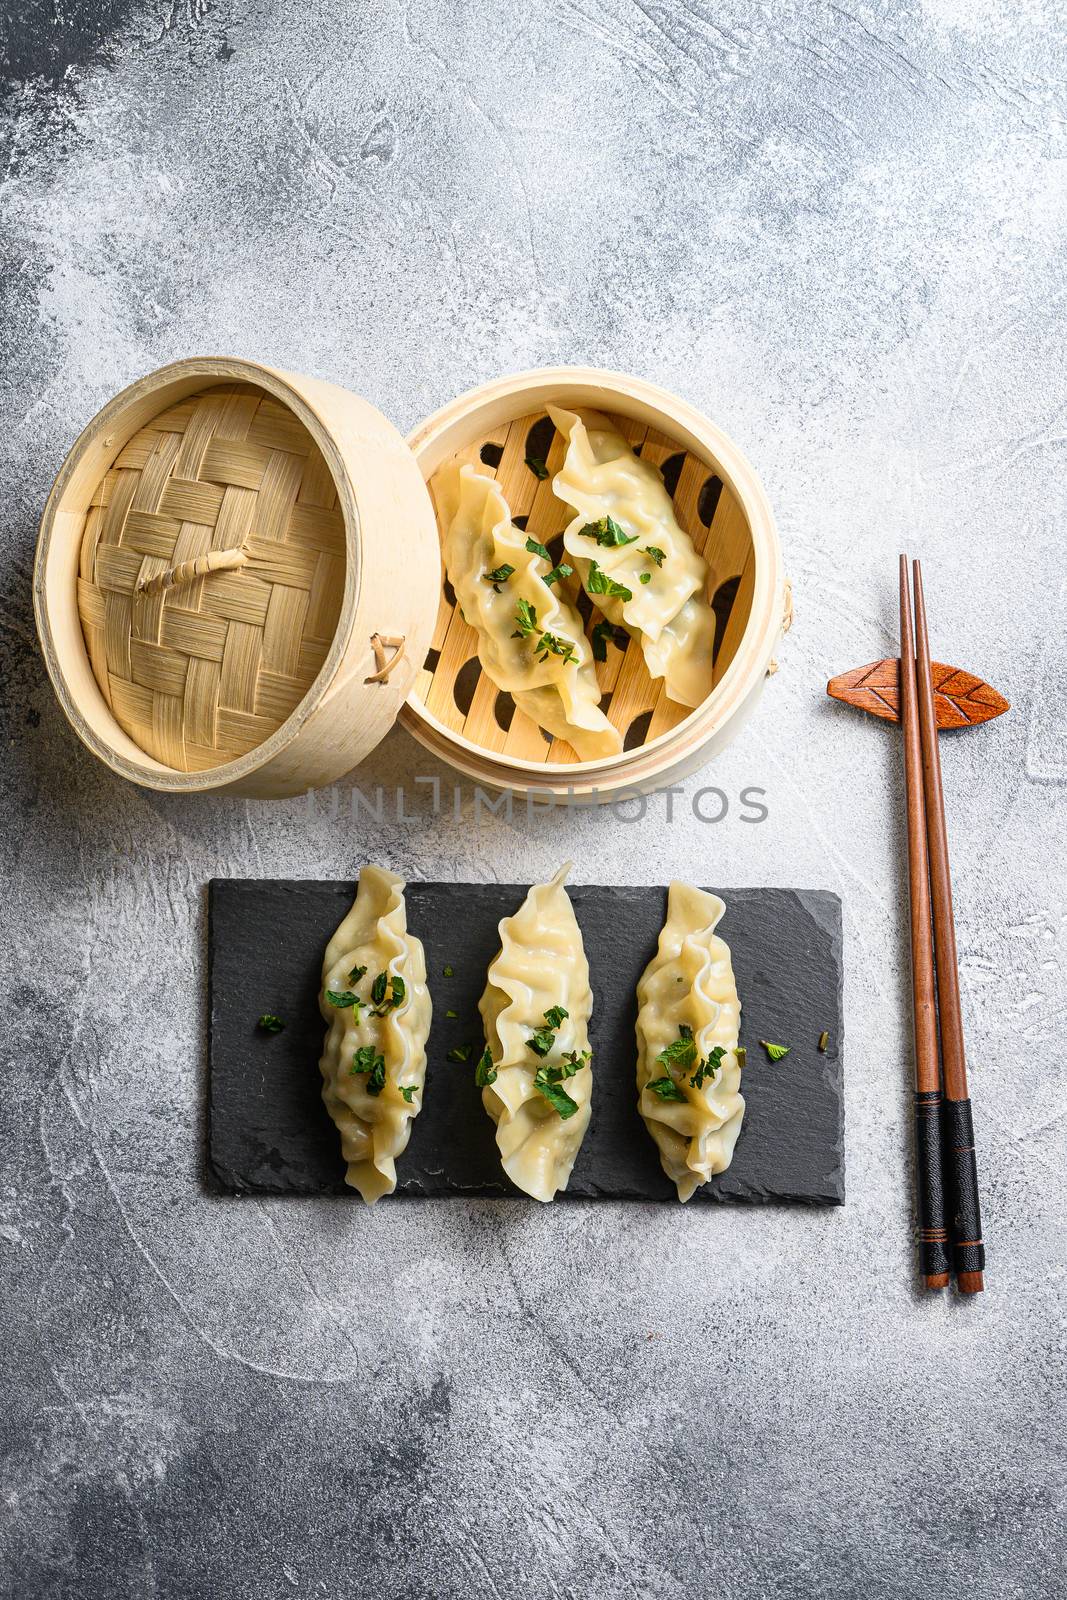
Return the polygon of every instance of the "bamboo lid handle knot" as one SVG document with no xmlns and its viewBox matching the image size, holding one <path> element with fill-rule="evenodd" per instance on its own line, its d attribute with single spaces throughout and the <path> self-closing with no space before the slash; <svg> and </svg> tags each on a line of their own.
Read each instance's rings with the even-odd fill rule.
<svg viewBox="0 0 1067 1600">
<path fill-rule="evenodd" d="M 137 588 L 139 593 L 152 594 L 188 583 L 213 572 L 239 569 L 247 564 L 249 556 L 246 550 L 239 546 L 230 549 L 210 552 L 204 555 L 171 567 L 138 583 Z"/>
<path fill-rule="evenodd" d="M 406 646 L 406 636 L 393 636 L 374 633 L 370 641 L 375 660 L 377 670 L 364 679 L 365 683 L 385 682 L 390 674 L 403 658 Z"/>
</svg>

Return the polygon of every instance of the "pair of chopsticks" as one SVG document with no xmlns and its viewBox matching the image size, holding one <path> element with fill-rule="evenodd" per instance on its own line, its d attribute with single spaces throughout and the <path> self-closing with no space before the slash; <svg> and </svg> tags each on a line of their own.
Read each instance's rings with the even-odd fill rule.
<svg viewBox="0 0 1067 1600">
<path fill-rule="evenodd" d="M 984 1260 L 973 1130 L 964 1046 L 949 859 L 930 653 L 920 562 L 913 562 L 915 606 L 914 639 L 907 558 L 900 556 L 900 710 L 904 738 L 914 1012 L 916 1145 L 920 1266 L 926 1289 L 945 1288 L 954 1269 L 959 1293 L 972 1294 L 984 1289 Z"/>
</svg>

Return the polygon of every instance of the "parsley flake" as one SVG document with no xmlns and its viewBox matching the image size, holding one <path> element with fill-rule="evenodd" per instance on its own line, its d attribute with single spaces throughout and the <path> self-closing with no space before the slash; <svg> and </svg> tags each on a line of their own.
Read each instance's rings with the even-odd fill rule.
<svg viewBox="0 0 1067 1600">
<path fill-rule="evenodd" d="M 541 1066 L 534 1075 L 534 1086 L 557 1112 L 562 1120 L 566 1120 L 575 1114 L 579 1108 L 577 1103 L 560 1085 L 560 1078 L 572 1074 L 565 1074 L 562 1068 Z"/>
<path fill-rule="evenodd" d="M 543 481 L 549 477 L 549 471 L 546 463 L 543 458 L 528 456 L 525 459 L 525 465 L 539 481 Z"/>
<path fill-rule="evenodd" d="M 417 1085 L 413 1084 L 407 1085 L 399 1085 L 400 1092 L 405 1102 L 409 1105 L 413 1103 L 413 1098 Z"/>
<path fill-rule="evenodd" d="M 694 1065 L 697 1059 L 696 1048 L 691 1027 L 685 1023 L 679 1025 L 679 1037 L 660 1051 L 656 1058 L 656 1062 L 668 1070 L 672 1067 L 683 1069 Z"/>
<path fill-rule="evenodd" d="M 637 541 L 638 535 L 627 535 L 618 523 L 609 514 L 595 522 L 585 524 L 579 531 L 579 536 L 595 539 L 598 545 L 606 548 L 621 547 Z"/>
<path fill-rule="evenodd" d="M 646 571 L 641 573 L 639 576 L 639 582 L 643 585 L 648 585 L 651 581 L 651 573 Z"/>
<path fill-rule="evenodd" d="M 355 966 L 348 974 L 348 980 L 349 985 L 353 985 L 359 982 L 365 976 L 368 969 L 366 966 Z"/>
<path fill-rule="evenodd" d="M 702 1088 L 706 1078 L 713 1081 L 718 1072 L 725 1053 L 724 1046 L 715 1046 L 705 1060 L 701 1061 L 696 1071 L 690 1079 L 691 1085 L 698 1089 Z"/>
<path fill-rule="evenodd" d="M 258 1020 L 256 1026 L 262 1032 L 270 1034 L 276 1034 L 284 1030 L 285 1023 L 277 1014 L 265 1013 Z"/>
<path fill-rule="evenodd" d="M 358 1011 L 361 1004 L 360 998 L 350 990 L 340 991 L 327 990 L 326 997 L 328 1003 L 336 1009 L 343 1009 L 352 1007 L 356 1008 L 357 1018 L 358 1020 Z"/>
<path fill-rule="evenodd" d="M 745 1068 L 747 1060 L 747 1050 L 744 1046 L 739 1046 L 734 1049 L 734 1054 L 741 1069 Z"/>
<path fill-rule="evenodd" d="M 669 1074 L 658 1079 L 649 1081 L 647 1088 L 657 1095 L 662 1101 L 675 1101 L 684 1102 L 686 1097 L 684 1092 Z"/>
<path fill-rule="evenodd" d="M 524 599 L 520 599 L 517 604 L 515 620 L 518 628 L 512 633 L 511 638 L 525 638 L 537 630 L 538 625 L 536 608 L 528 601 Z"/>
<path fill-rule="evenodd" d="M 380 1094 L 385 1084 L 385 1063 L 383 1055 L 375 1051 L 373 1045 L 365 1045 L 356 1050 L 350 1070 L 351 1075 L 367 1075 L 366 1091 L 374 1097 Z"/>
<path fill-rule="evenodd" d="M 659 567 L 663 566 L 665 559 L 665 553 L 661 548 L 654 546 L 642 547 L 642 553 L 648 556 Z"/>
<path fill-rule="evenodd" d="M 543 580 L 547 587 L 558 581 L 561 581 L 572 575 L 574 569 L 568 564 L 564 562 L 553 568 L 550 572 L 545 575 Z"/>
<path fill-rule="evenodd" d="M 551 562 L 551 556 L 546 546 L 531 536 L 527 538 L 525 546 L 526 551 L 539 556 L 545 560 Z"/>
<path fill-rule="evenodd" d="M 569 1017 L 569 1013 L 564 1007 L 556 1005 L 543 1013 L 545 1020 L 551 1028 L 557 1029 L 561 1026 L 563 1021 Z"/>
<path fill-rule="evenodd" d="M 602 570 L 594 559 L 590 564 L 587 585 L 590 594 L 604 595 L 610 598 L 617 598 L 625 602 L 632 600 L 632 590 L 612 578 Z"/>
<path fill-rule="evenodd" d="M 443 977 L 450 978 L 454 976 L 454 968 L 450 965 L 445 965 L 443 969 Z"/>
<path fill-rule="evenodd" d="M 487 1045 L 476 1065 L 475 1074 L 476 1087 L 483 1088 L 495 1082 L 497 1077 L 497 1071 L 493 1063 L 491 1050 Z"/>
<path fill-rule="evenodd" d="M 470 1058 L 473 1047 L 469 1044 L 452 1047 L 447 1053 L 446 1058 L 449 1062 L 453 1062 L 461 1064 L 466 1063 Z"/>
<path fill-rule="evenodd" d="M 514 566 L 505 563 L 482 575 L 484 580 L 491 583 L 497 593 L 501 593 L 501 586 L 516 570 Z"/>
<path fill-rule="evenodd" d="M 776 1062 L 784 1058 L 789 1052 L 791 1047 L 785 1046 L 766 1040 L 760 1040 L 759 1042 L 766 1051 L 769 1058 L 772 1062 Z"/>
<path fill-rule="evenodd" d="M 613 643 L 619 650 L 624 650 L 629 639 L 624 633 L 621 641 L 619 636 L 621 631 L 608 621 L 603 621 L 593 626 L 592 632 L 592 647 L 594 659 L 604 663 L 607 659 L 607 643 Z"/>
</svg>

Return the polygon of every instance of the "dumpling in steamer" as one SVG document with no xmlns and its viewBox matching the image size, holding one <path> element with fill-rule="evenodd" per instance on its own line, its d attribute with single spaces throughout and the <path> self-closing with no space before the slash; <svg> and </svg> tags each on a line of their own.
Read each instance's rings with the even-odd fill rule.
<svg viewBox="0 0 1067 1600">
<path fill-rule="evenodd" d="M 675 518 L 672 500 L 656 467 L 638 457 L 608 419 L 590 410 L 579 414 L 550 405 L 547 412 L 567 443 L 564 464 L 553 480 L 553 492 L 578 513 L 564 532 L 564 548 L 574 561 L 587 595 L 612 623 L 624 626 L 640 643 L 650 677 L 662 680 L 669 700 L 696 707 L 712 692 L 715 615 L 709 602 L 709 567 Z"/>
<path fill-rule="evenodd" d="M 688 1201 L 700 1186 L 730 1165 L 746 1107 L 739 1090 L 741 1072 L 737 1054 L 740 1012 L 729 947 L 715 930 L 726 908 L 720 898 L 677 881 L 670 884 L 667 915 L 655 956 L 638 982 L 637 1077 L 639 1110 L 658 1148 L 664 1172 L 677 1185 L 679 1200 Z"/>
<path fill-rule="evenodd" d="M 567 1184 L 590 1119 L 592 1091 L 588 1029 L 592 1006 L 588 968 L 581 933 L 563 883 L 571 866 L 567 862 L 550 882 L 532 887 L 518 912 L 500 922 L 501 949 L 489 967 L 487 985 L 479 1005 L 488 1045 L 476 1071 L 485 1109 L 497 1126 L 496 1139 L 505 1172 L 516 1186 L 540 1201 L 549 1201 Z"/>
<path fill-rule="evenodd" d="M 621 753 L 622 736 L 600 709 L 601 693 L 591 649 L 578 612 L 559 591 L 560 579 L 546 583 L 552 565 L 527 547 L 527 534 L 513 524 L 509 509 L 495 481 L 468 464 L 449 463 L 435 474 L 433 485 L 444 531 L 443 551 L 446 570 L 465 620 L 476 630 L 480 665 L 498 689 L 511 693 L 517 707 L 553 736 L 569 741 L 580 760 L 593 760 Z"/>
<path fill-rule="evenodd" d="M 422 943 L 407 930 L 403 879 L 381 867 L 365 866 L 361 873 L 355 903 L 328 943 L 323 963 L 320 1008 L 328 1029 L 321 1065 L 324 1103 L 338 1129 L 347 1166 L 346 1180 L 369 1205 L 396 1188 L 396 1159 L 407 1147 L 412 1121 L 421 1109 L 431 1011 Z"/>
</svg>

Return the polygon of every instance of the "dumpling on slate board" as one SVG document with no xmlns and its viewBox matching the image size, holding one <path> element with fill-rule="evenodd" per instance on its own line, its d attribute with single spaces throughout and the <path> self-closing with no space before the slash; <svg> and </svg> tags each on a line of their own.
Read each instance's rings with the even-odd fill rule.
<svg viewBox="0 0 1067 1600">
<path fill-rule="evenodd" d="M 660 935 L 657 952 L 637 984 L 638 1109 L 659 1149 L 663 1171 L 677 1185 L 679 1200 L 686 1201 L 714 1175 L 729 1167 L 746 1108 L 739 1090 L 741 1070 L 737 1054 L 741 1013 L 728 946 L 715 930 L 726 909 L 721 898 L 675 880 L 669 887 L 667 918 Z"/>
<path fill-rule="evenodd" d="M 396 1189 L 396 1159 L 408 1145 L 412 1120 L 421 1110 L 431 1009 L 422 943 L 407 930 L 404 879 L 381 867 L 365 866 L 361 873 L 355 902 L 327 945 L 323 963 L 320 1010 L 329 1027 L 320 1066 L 324 1082 L 323 1100 L 340 1133 L 347 1169 L 346 1180 L 369 1205 Z"/>
<path fill-rule="evenodd" d="M 592 1005 L 588 966 L 581 934 L 564 883 L 572 863 L 566 863 L 549 883 L 532 886 L 517 913 L 500 921 L 501 949 L 489 967 L 487 985 L 479 1005 L 488 1044 L 476 1071 L 485 1109 L 497 1126 L 496 1140 L 506 1174 L 516 1186 L 539 1201 L 548 1202 L 567 1184 L 590 1119 L 592 1090 L 588 1028 Z"/>
</svg>

